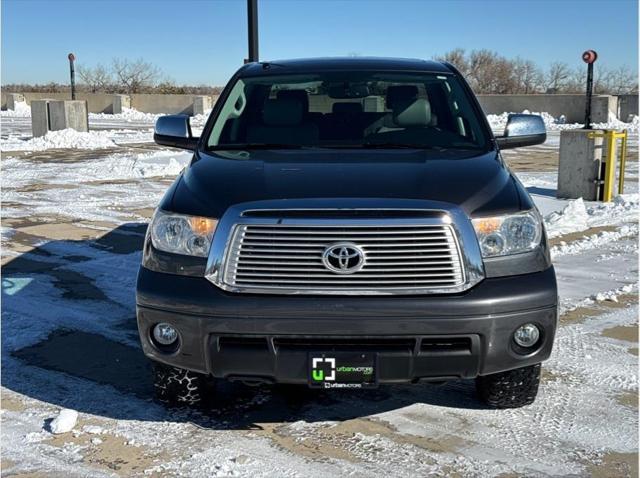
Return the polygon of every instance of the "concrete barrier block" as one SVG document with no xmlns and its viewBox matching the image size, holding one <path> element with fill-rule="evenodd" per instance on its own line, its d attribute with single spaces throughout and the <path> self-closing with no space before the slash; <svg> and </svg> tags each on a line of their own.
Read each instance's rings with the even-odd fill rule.
<svg viewBox="0 0 640 478">
<path fill-rule="evenodd" d="M 208 111 L 212 109 L 212 98 L 209 96 L 195 96 L 193 103 L 193 115 L 203 114 Z"/>
<path fill-rule="evenodd" d="M 579 129 L 561 131 L 559 157 L 559 163 L 557 193 L 557 197 L 574 199 L 581 198 L 592 201 L 597 200 L 598 186 L 604 147 L 602 138 L 589 138 L 588 134 L 594 132 L 602 134 L 603 130 L 590 130 Z"/>
<path fill-rule="evenodd" d="M 113 95 L 112 110 L 112 114 L 118 114 L 122 113 L 124 108 L 128 109 L 131 108 L 131 97 L 128 95 L 117 94 L 119 95 Z"/>
<path fill-rule="evenodd" d="M 76 100 L 65 100 L 61 101 L 49 101 L 49 123 L 51 131 L 61 130 L 69 128 L 82 132 L 88 132 L 88 110 L 86 101 Z"/>
<path fill-rule="evenodd" d="M 30 104 L 31 111 L 32 133 L 33 137 L 38 137 L 45 136 L 50 131 L 49 116 L 49 102 L 53 100 L 45 99 L 41 99 L 39 100 L 32 100 Z"/>
<path fill-rule="evenodd" d="M 618 96 L 618 117 L 621 121 L 628 122 L 632 121 L 632 117 L 639 114 L 639 98 L 638 94 L 629 94 L 627 95 L 622 95 Z"/>
<path fill-rule="evenodd" d="M 617 97 L 608 95 L 599 95 L 592 98 L 591 111 L 591 119 L 593 123 L 605 123 L 609 121 L 611 117 L 617 117 Z"/>
<path fill-rule="evenodd" d="M 6 98 L 7 110 L 15 110 L 15 104 L 20 102 L 24 102 L 25 98 L 23 94 L 19 93 L 8 93 Z"/>
</svg>

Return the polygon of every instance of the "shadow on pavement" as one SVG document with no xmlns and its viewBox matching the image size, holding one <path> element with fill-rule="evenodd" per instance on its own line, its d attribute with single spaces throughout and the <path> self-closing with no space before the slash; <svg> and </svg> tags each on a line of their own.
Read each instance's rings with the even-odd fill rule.
<svg viewBox="0 0 640 478">
<path fill-rule="evenodd" d="M 557 191 L 556 189 L 536 187 L 537 186 L 530 186 L 532 187 L 527 187 L 526 190 L 531 194 L 550 197 L 552 198 L 556 198 L 557 196 Z"/>
<path fill-rule="evenodd" d="M 306 421 L 346 420 L 397 409 L 417 403 L 426 403 L 443 407 L 481 409 L 486 408 L 476 399 L 473 381 L 458 381 L 439 386 L 427 384 L 384 386 L 374 390 L 312 390 L 302 386 L 265 386 L 257 388 L 221 381 L 203 409 L 195 410 L 167 409 L 153 402 L 150 364 L 138 344 L 134 295 L 135 282 L 145 228 L 145 224 L 126 224 L 95 240 L 71 241 L 50 241 L 8 262 L 2 269 L 2 335 L 2 385 L 8 389 L 47 403 L 113 419 L 190 421 L 200 426 L 218 429 L 259 429 L 259 423 Z"/>
</svg>

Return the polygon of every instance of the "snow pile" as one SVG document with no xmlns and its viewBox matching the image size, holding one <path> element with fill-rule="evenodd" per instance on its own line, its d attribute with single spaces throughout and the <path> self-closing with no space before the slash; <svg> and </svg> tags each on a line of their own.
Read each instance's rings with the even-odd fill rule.
<svg viewBox="0 0 640 478">
<path fill-rule="evenodd" d="M 190 120 L 192 126 L 198 126 L 203 127 L 210 115 L 212 111 L 211 109 L 206 111 L 202 114 L 192 116 Z"/>
<path fill-rule="evenodd" d="M 3 217 L 24 217 L 24 209 L 8 206 L 9 203 L 22 204 L 34 215 L 47 215 L 64 216 L 93 221 L 112 221 L 117 223 L 125 221 L 146 219 L 145 214 L 138 211 L 147 208 L 154 208 L 168 187 L 168 182 L 150 180 L 150 178 L 174 178 L 193 157 L 191 152 L 159 151 L 133 154 L 129 153 L 108 154 L 100 158 L 62 163 L 47 161 L 26 161 L 21 158 L 3 157 L 1 199 L 8 205 L 3 208 Z"/>
<path fill-rule="evenodd" d="M 582 128 L 584 124 L 576 123 L 565 123 L 564 115 L 557 118 L 546 112 L 531 112 L 525 109 L 522 114 L 532 114 L 541 116 L 548 131 L 558 131 L 572 129 Z M 629 131 L 636 132 L 640 130 L 640 121 L 638 116 L 634 116 L 631 122 L 627 123 L 621 121 L 611 114 L 607 123 L 595 123 L 592 125 L 593 129 L 610 129 L 621 130 L 625 129 Z M 492 130 L 497 131 L 501 131 L 506 127 L 508 116 L 515 113 L 508 113 L 506 112 L 498 115 L 492 114 L 486 115 L 488 121 Z"/>
<path fill-rule="evenodd" d="M 627 130 L 631 132 L 636 132 L 640 131 L 640 118 L 635 115 L 632 118 L 631 122 L 627 123 L 617 119 L 614 115 L 610 114 L 609 121 L 606 123 L 596 123 L 592 125 L 593 129 L 604 129 Z M 578 127 L 582 127 L 584 125 L 578 125 Z"/>
<path fill-rule="evenodd" d="M 0 111 L 0 117 L 21 117 L 25 118 L 27 117 L 31 117 L 31 110 L 29 105 L 25 102 L 15 102 L 15 109 L 13 110 Z"/>
<path fill-rule="evenodd" d="M 617 195 L 611 203 L 598 203 L 587 208 L 582 198 L 570 201 L 565 208 L 558 212 L 552 212 L 544 218 L 548 236 L 551 238 L 574 232 L 582 231 L 594 227 L 621 224 L 631 221 L 636 222 L 640 208 L 639 193 Z"/>
<path fill-rule="evenodd" d="M 593 227 L 614 224 L 619 224 L 631 221 L 637 223 L 640 209 L 640 194 L 636 193 L 624 194 L 615 196 L 612 202 L 604 203 L 597 203 L 588 208 L 589 222 L 589 227 Z"/>
<path fill-rule="evenodd" d="M 589 216 L 583 200 L 580 198 L 571 202 L 560 212 L 552 212 L 544 218 L 548 236 L 551 238 L 569 233 L 588 229 L 588 224 Z"/>
<path fill-rule="evenodd" d="M 492 114 L 486 115 L 488 121 L 492 130 L 503 130 L 506 126 L 509 114 L 515 114 L 506 112 L 498 115 Z M 556 126 L 560 126 L 559 122 L 553 116 L 546 112 L 532 112 L 525 110 L 521 113 L 528 114 L 533 114 L 541 116 L 548 130 L 554 129 Z"/>
<path fill-rule="evenodd" d="M 99 182 L 103 183 L 153 177 L 174 176 L 180 172 L 193 156 L 191 152 L 178 152 L 167 150 L 161 150 L 152 152 L 133 154 L 114 154 L 96 159 L 66 163 L 62 168 L 59 163 L 44 162 L 32 163 L 25 167 L 25 161 L 18 158 L 3 158 L 3 196 L 15 188 L 27 188 L 32 185 L 41 185 L 43 191 L 47 185 L 64 186 L 77 186 L 85 182 Z M 110 185 L 104 184 L 105 188 Z M 35 195 L 29 196 L 33 199 Z"/>
<path fill-rule="evenodd" d="M 192 157 L 192 153 L 186 152 L 178 153 L 166 150 L 152 153 L 142 153 L 134 155 L 116 155 L 109 157 L 104 161 L 94 161 L 89 164 L 85 164 L 85 170 L 88 176 L 105 181 L 134 179 L 155 177 L 174 176 L 180 173 Z"/>
<path fill-rule="evenodd" d="M 77 422 L 78 416 L 78 412 L 74 410 L 70 409 L 62 409 L 56 418 L 52 420 L 49 426 L 50 430 L 53 434 L 59 434 L 66 433 L 72 430 L 75 426 Z"/>
<path fill-rule="evenodd" d="M 619 302 L 618 297 L 619 295 L 631 293 L 634 289 L 634 285 L 628 284 L 618 289 L 610 291 L 603 292 L 599 292 L 591 296 L 590 300 L 597 302 L 603 302 L 608 301 L 615 302 Z"/>
<path fill-rule="evenodd" d="M 114 148 L 118 146 L 110 139 L 111 133 L 107 131 L 99 131 L 79 132 L 72 129 L 64 129 L 66 130 L 52 131 L 41 137 L 34 138 L 24 141 L 17 141 L 12 137 L 0 139 L 0 150 L 5 151 L 40 151 L 50 149 L 61 149 L 65 148 L 78 149 L 95 149 Z"/>
<path fill-rule="evenodd" d="M 162 113 L 158 114 L 141 112 L 133 108 L 123 108 L 122 113 L 115 114 L 97 113 L 89 113 L 89 120 L 120 120 L 126 122 L 133 122 L 154 123 L 159 117 L 167 115 Z M 206 111 L 202 114 L 191 116 L 190 121 L 192 126 L 204 126 L 212 110 L 211 109 Z"/>
<path fill-rule="evenodd" d="M 111 120 L 121 120 L 127 122 L 155 122 L 160 116 L 164 116 L 164 114 L 145 113 L 132 108 L 123 108 L 122 113 L 113 114 L 97 113 L 89 113 L 89 119 L 92 120 L 104 119 Z"/>
</svg>

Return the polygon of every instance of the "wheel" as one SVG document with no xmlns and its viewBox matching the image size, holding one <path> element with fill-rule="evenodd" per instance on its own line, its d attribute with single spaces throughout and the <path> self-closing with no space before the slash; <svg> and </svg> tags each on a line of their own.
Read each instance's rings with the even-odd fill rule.
<svg viewBox="0 0 640 478">
<path fill-rule="evenodd" d="M 210 383 L 210 379 L 205 375 L 156 362 L 154 365 L 154 378 L 153 382 L 156 399 L 164 403 L 172 405 L 178 405 L 197 406 L 201 404 L 205 396 L 205 390 L 208 383 Z"/>
<path fill-rule="evenodd" d="M 534 403 L 537 394 L 540 380 L 541 368 L 540 364 L 535 365 L 499 373 L 482 376 L 477 377 L 476 382 L 477 391 L 481 399 L 487 404 L 496 408 L 517 408 Z"/>
</svg>

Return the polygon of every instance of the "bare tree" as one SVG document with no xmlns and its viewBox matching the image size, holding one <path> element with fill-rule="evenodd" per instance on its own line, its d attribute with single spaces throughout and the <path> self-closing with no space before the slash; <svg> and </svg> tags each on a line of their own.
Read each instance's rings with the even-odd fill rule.
<svg viewBox="0 0 640 478">
<path fill-rule="evenodd" d="M 586 67 L 582 65 L 571 70 L 567 79 L 563 87 L 563 93 L 578 94 L 585 93 L 586 87 Z"/>
<path fill-rule="evenodd" d="M 152 64 L 141 59 L 133 61 L 128 59 L 121 59 L 115 58 L 112 62 L 112 68 L 115 76 L 120 86 L 128 93 L 137 93 L 147 87 L 154 85 L 160 75 L 160 70 Z"/>
<path fill-rule="evenodd" d="M 567 64 L 562 62 L 552 62 L 547 73 L 546 86 L 547 93 L 557 93 L 561 91 L 566 84 L 571 74 L 571 70 Z"/>
<path fill-rule="evenodd" d="M 463 76 L 467 75 L 469 68 L 468 62 L 465 54 L 465 50 L 461 48 L 458 48 L 447 52 L 443 55 L 436 57 L 437 60 L 447 62 L 451 64 L 459 70 Z"/>
<path fill-rule="evenodd" d="M 561 93 L 584 94 L 586 87 L 586 66 L 581 62 L 579 67 L 571 68 L 565 63 L 557 62 L 551 64 L 544 71 L 533 62 L 522 58 L 508 59 L 491 50 L 478 50 L 466 51 L 458 47 L 436 58 L 453 64 L 468 81 L 473 90 L 478 94 L 528 94 L 545 92 L 550 93 Z M 152 64 L 143 60 L 114 59 L 109 67 L 98 65 L 93 68 L 78 67 L 78 72 L 82 81 L 78 86 L 80 91 L 118 93 L 150 93 L 219 94 L 222 88 L 204 85 L 195 86 L 179 85 L 169 78 L 163 77 L 159 69 Z M 607 69 L 606 65 L 599 63 L 594 68 L 594 94 L 621 94 L 638 92 L 638 78 L 626 65 L 613 70 Z M 18 92 L 23 91 L 45 92 L 68 91 L 69 85 L 52 83 L 45 85 L 4 85 L 5 89 Z M 350 56 L 359 56 L 358 52 L 351 52 Z"/>
<path fill-rule="evenodd" d="M 537 92 L 543 83 L 543 75 L 539 68 L 531 60 L 524 60 L 520 58 L 516 58 L 513 62 L 513 67 L 514 77 L 517 85 L 515 93 L 531 94 Z"/>
<path fill-rule="evenodd" d="M 468 79 L 471 83 L 472 87 L 476 93 L 491 93 L 489 84 L 491 81 L 490 73 L 497 54 L 488 50 L 475 50 L 470 53 L 468 61 Z"/>
<path fill-rule="evenodd" d="M 622 66 L 614 70 L 609 73 L 608 91 L 612 94 L 617 95 L 630 93 L 638 90 L 638 77 L 632 73 L 628 66 Z"/>
<path fill-rule="evenodd" d="M 166 78 L 155 86 L 154 90 L 161 94 L 187 94 L 187 89 L 183 86 L 178 86 L 171 78 Z"/>
<path fill-rule="evenodd" d="M 594 67 L 593 82 L 593 92 L 596 94 L 607 94 L 611 92 L 612 84 L 612 73 L 605 65 L 599 65 Z M 585 67 L 584 79 L 585 84 L 586 86 L 586 69 Z"/>
<path fill-rule="evenodd" d="M 515 77 L 513 63 L 495 52 L 487 50 L 477 50 L 471 52 L 469 56 L 468 63 L 469 71 L 467 75 L 475 92 L 482 94 L 501 94 L 512 93 L 517 87 L 517 81 Z"/>
<path fill-rule="evenodd" d="M 111 74 L 104 65 L 99 64 L 93 68 L 78 66 L 78 74 L 82 81 L 89 89 L 93 93 L 100 91 L 108 91 L 112 81 Z"/>
</svg>

